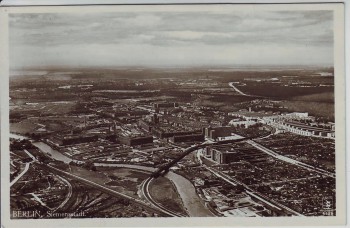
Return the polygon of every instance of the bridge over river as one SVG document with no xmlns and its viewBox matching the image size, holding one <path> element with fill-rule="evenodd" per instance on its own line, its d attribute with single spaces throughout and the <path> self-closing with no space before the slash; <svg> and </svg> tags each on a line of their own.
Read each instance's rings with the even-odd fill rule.
<svg viewBox="0 0 350 228">
<path fill-rule="evenodd" d="M 215 142 L 211 142 L 207 141 L 201 144 L 194 145 L 184 150 L 184 152 L 178 157 L 172 161 L 163 166 L 159 168 L 154 172 L 153 172 L 151 176 L 154 178 L 156 178 L 165 174 L 169 171 L 169 169 L 186 156 L 192 152 L 205 147 L 212 145 L 218 145 L 232 143 L 243 141 L 250 139 L 251 138 L 240 138 L 238 139 L 234 139 L 219 141 Z"/>
</svg>

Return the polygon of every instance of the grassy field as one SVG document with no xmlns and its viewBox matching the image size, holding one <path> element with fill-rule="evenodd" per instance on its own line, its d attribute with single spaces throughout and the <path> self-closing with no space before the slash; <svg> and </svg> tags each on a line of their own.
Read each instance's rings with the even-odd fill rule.
<svg viewBox="0 0 350 228">
<path fill-rule="evenodd" d="M 296 101 L 314 102 L 332 103 L 334 103 L 334 93 L 332 92 L 323 92 L 325 93 L 320 93 L 309 95 L 293 97 L 291 100 Z"/>
<path fill-rule="evenodd" d="M 111 187 L 118 189 L 120 191 L 124 192 L 124 193 L 137 198 L 137 194 L 139 186 L 142 182 L 144 180 L 148 178 L 149 174 L 144 172 L 125 168 L 116 168 L 104 167 L 100 167 L 96 169 L 98 170 L 98 172 L 104 175 L 105 179 L 104 184 Z"/>
<path fill-rule="evenodd" d="M 11 123 L 10 126 L 10 131 L 12 132 L 21 134 L 32 133 L 38 128 L 38 125 L 31 122 L 27 120 L 24 120 L 24 121 L 17 123 Z"/>
<path fill-rule="evenodd" d="M 184 208 L 183 207 L 182 202 L 174 186 L 169 179 L 168 179 L 164 177 L 159 177 L 151 182 L 150 189 L 150 193 L 154 200 L 158 202 L 171 210 L 182 213 L 186 214 L 186 212 Z"/>
<path fill-rule="evenodd" d="M 45 131 L 59 131 L 67 129 L 62 123 L 58 123 L 54 121 L 49 120 L 42 118 L 36 119 L 38 118 L 32 119 L 26 119 L 20 122 L 16 123 L 10 123 L 10 131 L 16 133 L 22 134 L 31 133 L 36 133 L 38 129 L 42 128 L 44 126 Z"/>
<path fill-rule="evenodd" d="M 329 118 L 330 120 L 334 119 L 334 104 L 326 103 L 315 102 L 295 101 L 284 101 L 284 105 L 290 110 L 292 111 L 303 112 L 307 112 L 311 115 L 316 116 L 320 116 Z"/>
<path fill-rule="evenodd" d="M 335 89 L 332 87 L 298 87 L 275 85 L 267 83 L 261 84 L 263 83 L 247 83 L 247 85 L 245 86 L 236 86 L 243 92 L 252 95 L 262 96 L 266 97 L 277 98 L 287 98 L 299 96 L 304 96 L 327 92 L 331 92 Z"/>
</svg>

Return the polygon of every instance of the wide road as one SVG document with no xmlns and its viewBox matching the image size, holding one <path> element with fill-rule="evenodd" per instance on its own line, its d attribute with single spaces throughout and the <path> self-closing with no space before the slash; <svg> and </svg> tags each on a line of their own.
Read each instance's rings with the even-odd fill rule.
<svg viewBox="0 0 350 228">
<path fill-rule="evenodd" d="M 36 159 L 30 152 L 25 149 L 24 148 L 24 152 L 33 160 L 31 161 L 26 163 L 25 166 L 24 170 L 10 183 L 10 187 L 16 183 L 29 169 L 30 168 L 30 164 L 34 162 L 35 160 L 36 162 Z"/>
<path fill-rule="evenodd" d="M 234 82 L 229 82 L 229 86 L 232 88 L 238 93 L 243 96 L 252 97 L 261 98 L 265 98 L 267 97 L 257 95 L 253 95 L 247 94 L 238 89 L 234 84 Z"/>
<path fill-rule="evenodd" d="M 16 183 L 29 169 L 30 165 L 31 162 L 27 163 L 26 162 L 24 170 L 10 183 L 10 187 Z"/>
<path fill-rule="evenodd" d="M 305 216 L 281 204 L 274 200 L 269 198 L 262 194 L 258 192 L 257 192 L 245 184 L 219 171 L 207 166 L 202 162 L 200 154 L 196 156 L 200 159 L 200 164 L 205 168 L 216 176 L 228 183 L 234 186 L 241 185 L 245 188 L 245 192 L 253 198 L 258 199 L 258 200 L 263 202 L 271 207 L 275 208 L 280 210 L 283 209 L 296 216 Z"/>
<path fill-rule="evenodd" d="M 280 160 L 297 166 L 317 173 L 323 175 L 333 178 L 335 178 L 335 174 L 325 170 L 318 168 L 302 162 L 298 161 L 282 155 L 268 148 L 267 148 L 260 144 L 252 140 L 247 140 L 247 143 L 258 149 L 263 152 L 275 158 Z"/>
<path fill-rule="evenodd" d="M 244 96 L 252 96 L 244 93 L 235 86 L 234 87 L 234 82 L 229 82 L 229 86 L 231 87 L 237 92 L 241 95 Z"/>
</svg>

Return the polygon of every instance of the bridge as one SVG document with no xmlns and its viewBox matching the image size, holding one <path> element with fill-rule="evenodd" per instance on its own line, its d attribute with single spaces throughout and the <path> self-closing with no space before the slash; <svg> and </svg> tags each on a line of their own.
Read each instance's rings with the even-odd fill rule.
<svg viewBox="0 0 350 228">
<path fill-rule="evenodd" d="M 207 141 L 201 144 L 194 145 L 184 150 L 182 154 L 178 157 L 172 161 L 160 167 L 156 171 L 152 173 L 151 177 L 157 178 L 166 174 L 169 170 L 169 169 L 186 156 L 192 152 L 205 147 L 212 145 L 219 145 L 223 144 L 234 143 L 244 141 L 258 149 L 263 152 L 277 159 L 297 166 L 307 170 L 316 172 L 316 173 L 330 177 L 335 179 L 335 173 L 330 172 L 310 165 L 290 158 L 282 155 L 274 151 L 263 146 L 252 139 L 256 139 L 256 137 L 241 137 L 243 138 L 211 142 Z M 259 138 L 264 138 L 264 136 Z"/>
<path fill-rule="evenodd" d="M 160 167 L 154 172 L 152 173 L 151 177 L 156 178 L 157 178 L 166 174 L 169 170 L 169 169 L 186 156 L 192 152 L 205 147 L 212 145 L 218 145 L 232 143 L 243 141 L 250 139 L 252 138 L 240 138 L 238 139 L 233 139 L 220 141 L 214 142 L 209 142 L 207 141 L 201 144 L 194 145 L 184 150 L 182 154 L 178 157 L 165 165 Z"/>
</svg>

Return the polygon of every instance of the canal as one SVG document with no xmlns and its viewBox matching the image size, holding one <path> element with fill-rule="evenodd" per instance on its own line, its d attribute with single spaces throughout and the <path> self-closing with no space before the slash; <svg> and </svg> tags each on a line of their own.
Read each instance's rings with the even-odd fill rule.
<svg viewBox="0 0 350 228">
<path fill-rule="evenodd" d="M 68 163 L 72 161 L 74 159 L 69 158 L 69 157 L 64 155 L 58 151 L 54 149 L 47 144 L 43 142 L 33 142 L 33 146 L 34 145 L 40 149 L 43 152 L 50 155 L 53 159 L 65 162 L 66 163 Z M 27 137 L 11 133 L 10 134 L 10 138 L 18 139 L 21 140 L 26 139 L 30 139 Z"/>
<path fill-rule="evenodd" d="M 173 182 L 181 198 L 185 208 L 188 212 L 190 217 L 204 217 L 215 216 L 210 211 L 204 204 L 203 200 L 197 195 L 195 188 L 191 182 L 187 179 L 182 176 L 170 171 L 164 176 Z M 39 148 L 43 152 L 51 155 L 52 158 L 67 163 L 71 162 L 74 159 L 68 158 L 70 157 L 64 155 L 43 142 L 33 142 L 33 144 Z M 156 168 L 144 166 L 127 164 L 121 164 L 99 163 L 95 163 L 96 166 L 114 167 L 136 169 L 151 172 L 155 172 Z M 28 139 L 27 137 L 11 133 L 9 137 L 22 140 L 23 139 Z"/>
<path fill-rule="evenodd" d="M 191 182 L 187 179 L 182 176 L 170 171 L 164 176 L 173 182 L 175 186 L 190 217 L 211 217 L 215 216 L 210 211 L 204 204 L 203 200 L 197 195 L 195 188 Z M 145 171 L 152 172 L 156 171 L 156 168 L 136 165 L 124 164 L 119 164 L 99 163 L 95 163 L 96 166 L 113 167 L 125 168 L 136 169 Z"/>
</svg>

